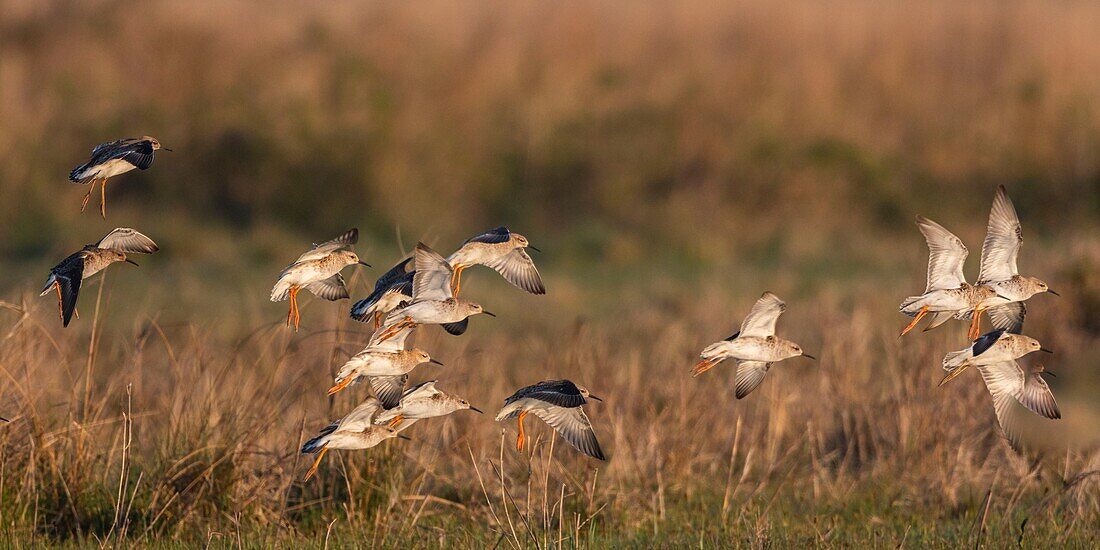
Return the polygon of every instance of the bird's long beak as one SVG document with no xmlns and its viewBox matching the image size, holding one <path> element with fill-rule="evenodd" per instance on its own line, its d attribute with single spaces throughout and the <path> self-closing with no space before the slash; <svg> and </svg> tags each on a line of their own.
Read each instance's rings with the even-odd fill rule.
<svg viewBox="0 0 1100 550">
<path fill-rule="evenodd" d="M 127 263 L 129 263 L 136 266 L 139 266 L 139 264 L 138 264 L 132 260 L 127 258 L 127 259 L 123 260 Z"/>
<path fill-rule="evenodd" d="M 1055 353 L 1053 352 L 1055 351 L 1046 348 L 1040 348 L 1039 351 L 1051 354 Z"/>
<path fill-rule="evenodd" d="M 482 313 L 486 315 L 488 315 L 492 317 L 497 317 L 496 315 L 486 310 L 483 310 Z"/>
<path fill-rule="evenodd" d="M 1049 293 L 1060 297 L 1060 293 L 1048 288 L 1047 291 Z"/>
<path fill-rule="evenodd" d="M 590 393 L 588 397 L 595 400 L 603 402 L 603 399 L 597 396 L 591 394 Z"/>
<path fill-rule="evenodd" d="M 6 422 L 10 422 L 10 420 L 6 418 L 2 417 L 0 417 L 0 421 Z"/>
<path fill-rule="evenodd" d="M 996 294 L 997 297 L 1007 301 L 1010 302 L 1014 301 L 1012 299 L 1007 297 L 1000 294 Z"/>
<path fill-rule="evenodd" d="M 813 356 L 804 353 L 803 352 L 802 357 L 807 358 L 813 360 L 817 360 L 817 358 Z"/>
<path fill-rule="evenodd" d="M 541 250 L 539 248 L 529 245 L 528 244 L 526 248 L 527 248 L 536 252 L 537 252 L 541 253 Z"/>
<path fill-rule="evenodd" d="M 398 434 L 396 437 L 407 441 L 411 441 L 413 439 L 409 437 L 404 435 Z"/>
<path fill-rule="evenodd" d="M 365 262 L 360 260 L 360 261 L 356 262 L 360 265 L 362 265 L 368 267 L 372 267 L 371 264 Z"/>
<path fill-rule="evenodd" d="M 1040 371 L 1044 374 L 1046 374 L 1052 377 L 1057 377 L 1056 374 L 1048 370 L 1042 370 L 1044 371 Z"/>
<path fill-rule="evenodd" d="M 445 365 L 441 362 L 435 359 L 429 359 L 429 362 L 432 363 L 442 366 L 444 366 Z"/>
<path fill-rule="evenodd" d="M 173 149 L 161 146 L 161 150 L 169 152 L 173 152 Z"/>
<path fill-rule="evenodd" d="M 476 407 L 470 406 L 469 409 L 480 414 L 484 414 L 484 412 Z"/>
</svg>

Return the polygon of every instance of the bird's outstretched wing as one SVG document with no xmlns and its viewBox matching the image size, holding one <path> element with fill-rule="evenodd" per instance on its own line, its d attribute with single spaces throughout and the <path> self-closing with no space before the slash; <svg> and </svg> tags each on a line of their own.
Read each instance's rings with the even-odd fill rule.
<svg viewBox="0 0 1100 550">
<path fill-rule="evenodd" d="M 1026 313 L 1026 305 L 1022 302 L 1011 302 L 1009 303 L 992 307 L 987 310 L 993 327 L 1004 330 L 1013 334 L 1022 334 L 1022 330 Z"/>
<path fill-rule="evenodd" d="M 922 216 L 917 216 L 917 223 L 925 238 L 930 251 L 927 278 L 926 292 L 933 290 L 944 290 L 958 288 L 965 282 L 963 267 L 968 254 L 968 250 L 960 239 L 952 233 L 937 223 Z"/>
<path fill-rule="evenodd" d="M 507 242 L 511 237 L 511 232 L 506 226 L 501 226 L 489 230 L 474 236 L 466 240 L 463 244 L 474 242 L 493 244 Z"/>
<path fill-rule="evenodd" d="M 408 375 L 397 375 L 395 376 L 378 376 L 369 378 L 370 385 L 374 393 L 385 409 L 391 409 L 398 406 L 406 383 L 408 379 Z"/>
<path fill-rule="evenodd" d="M 83 270 L 83 257 L 78 254 L 71 255 L 69 260 L 64 261 L 52 270 L 51 275 L 61 292 L 61 307 L 63 326 L 68 326 L 74 314 L 82 280 Z"/>
<path fill-rule="evenodd" d="M 571 380 L 547 380 L 521 388 L 505 400 L 505 405 L 524 398 L 536 399 L 559 407 L 578 407 L 588 402 L 579 389 Z"/>
<path fill-rule="evenodd" d="M 741 399 L 745 397 L 759 386 L 762 382 L 770 367 L 770 363 L 755 361 L 738 361 L 737 370 L 735 380 L 735 394 L 737 399 Z"/>
<path fill-rule="evenodd" d="M 145 170 L 151 166 L 154 158 L 154 151 L 151 140 L 137 138 L 127 138 L 99 145 L 93 151 L 88 166 L 93 166 L 117 159 L 124 160 L 139 169 Z"/>
<path fill-rule="evenodd" d="M 607 460 L 599 444 L 590 421 L 581 407 L 551 407 L 534 409 L 530 411 L 548 424 L 576 449 L 585 454 L 599 460 Z"/>
<path fill-rule="evenodd" d="M 349 298 L 349 294 L 343 277 L 338 273 L 326 279 L 308 284 L 304 287 L 318 297 L 331 301 Z"/>
<path fill-rule="evenodd" d="M 539 273 L 532 259 L 523 248 L 516 248 L 507 254 L 486 264 L 489 267 L 497 271 L 509 282 L 519 288 L 532 294 L 540 295 L 545 294 L 546 290 Z"/>
<path fill-rule="evenodd" d="M 109 249 L 129 254 L 134 253 L 150 254 L 158 251 L 159 249 L 155 242 L 145 235 L 131 228 L 120 227 L 113 230 L 103 237 L 95 246 L 102 249 Z"/>
<path fill-rule="evenodd" d="M 1021 410 L 1016 405 L 1021 404 L 1039 415 L 1053 419 L 1060 418 L 1060 413 L 1049 388 L 1037 373 L 1030 375 L 1026 374 L 1017 362 L 1013 360 L 987 365 L 977 365 L 992 399 L 995 413 L 1002 432 L 1013 448 L 1019 451 L 1021 447 L 1021 435 L 1018 416 Z"/>
<path fill-rule="evenodd" d="M 1022 242 L 1022 228 L 1016 212 L 1002 185 L 998 189 L 989 216 L 986 238 L 983 243 L 978 283 L 1007 280 L 1018 274 L 1017 259 Z"/>
<path fill-rule="evenodd" d="M 418 243 L 415 252 L 415 264 L 416 272 L 413 279 L 413 297 L 415 301 L 432 300 L 443 301 L 454 297 L 451 285 L 453 269 L 443 257 L 423 243 Z"/>
<path fill-rule="evenodd" d="M 766 337 L 774 335 L 778 318 L 786 309 L 786 304 L 774 294 L 770 292 L 765 292 L 754 305 L 742 323 L 740 333 L 740 337 Z"/>
<path fill-rule="evenodd" d="M 377 399 L 373 397 L 369 397 L 339 421 L 338 429 L 341 431 L 361 431 L 373 425 L 373 421 L 376 416 L 382 409 L 382 403 Z"/>
<path fill-rule="evenodd" d="M 295 264 L 307 261 L 320 259 L 329 255 L 338 250 L 345 249 L 358 242 L 358 228 L 352 228 L 333 239 L 319 244 L 315 244 L 310 250 L 304 253 L 294 262 Z"/>
</svg>

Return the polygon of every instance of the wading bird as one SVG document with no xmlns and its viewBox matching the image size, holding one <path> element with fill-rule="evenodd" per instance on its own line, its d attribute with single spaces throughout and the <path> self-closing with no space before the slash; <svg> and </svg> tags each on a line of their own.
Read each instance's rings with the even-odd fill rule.
<svg viewBox="0 0 1100 550">
<path fill-rule="evenodd" d="M 94 148 L 88 161 L 72 170 L 69 176 L 70 181 L 83 185 L 91 183 L 89 190 L 83 198 L 81 212 L 85 210 L 97 181 L 101 184 L 101 215 L 105 220 L 105 186 L 109 178 L 137 169 L 144 170 L 150 167 L 154 159 L 154 152 L 162 148 L 158 140 L 150 136 L 140 138 L 127 138 L 99 145 Z M 163 148 L 166 152 L 172 149 Z"/>
<path fill-rule="evenodd" d="M 370 267 L 366 262 L 361 261 L 351 247 L 358 239 L 358 230 L 353 228 L 332 240 L 316 245 L 283 270 L 271 292 L 270 301 L 278 302 L 289 298 L 290 304 L 287 320 L 288 328 L 292 323 L 296 332 L 299 328 L 300 316 L 297 299 L 297 293 L 304 288 L 320 298 L 332 301 L 349 298 L 345 282 L 339 272 L 348 265 L 358 264 Z"/>
<path fill-rule="evenodd" d="M 701 360 L 692 369 L 692 376 L 699 376 L 724 360 L 732 358 L 737 361 L 736 384 L 735 394 L 738 399 L 743 398 L 760 385 L 773 362 L 800 356 L 812 359 L 816 358 L 804 353 L 800 346 L 791 341 L 775 336 L 776 325 L 779 317 L 786 309 L 786 304 L 771 292 L 765 292 L 754 305 L 744 320 L 739 331 L 722 341 L 713 344 L 705 348 L 700 355 Z"/>
<path fill-rule="evenodd" d="M 969 251 L 959 238 L 939 224 L 922 216 L 917 216 L 917 223 L 929 246 L 929 258 L 926 289 L 922 295 L 908 297 L 899 308 L 902 313 L 915 318 L 902 331 L 900 336 L 904 336 L 916 326 L 925 315 L 932 313 L 932 319 L 924 330 L 931 330 L 953 318 L 960 318 L 968 312 L 987 309 L 992 300 L 998 297 L 996 291 L 992 287 L 971 285 L 966 282 L 963 267 Z M 973 339 L 978 336 L 976 322 L 972 322 L 969 338 Z"/>
<path fill-rule="evenodd" d="M 962 350 L 948 353 L 944 358 L 942 362 L 943 369 L 949 373 L 939 382 L 940 386 L 955 378 L 970 366 L 986 365 L 1011 361 L 1033 352 L 1040 351 L 1048 353 L 1054 353 L 1043 347 L 1036 339 L 1026 336 L 1011 333 L 1003 329 L 996 329 L 978 338 L 968 347 Z"/>
<path fill-rule="evenodd" d="M 547 380 L 520 389 L 505 400 L 505 404 L 494 419 L 498 422 L 506 421 L 516 417 L 518 427 L 517 450 L 522 450 L 525 442 L 524 418 L 530 413 L 543 420 L 579 451 L 598 460 L 606 460 L 595 434 L 591 423 L 582 408 L 590 399 L 603 400 L 593 395 L 586 389 L 568 380 Z"/>
<path fill-rule="evenodd" d="M 371 396 L 341 419 L 331 423 L 315 437 L 305 442 L 301 449 L 302 454 L 314 453 L 318 455 L 304 478 L 309 480 L 316 472 L 325 454 L 331 449 L 342 450 L 357 450 L 371 448 L 390 438 L 398 437 L 397 431 L 387 426 L 377 425 L 373 422 L 376 415 L 381 409 L 381 403 Z"/>
<path fill-rule="evenodd" d="M 469 239 L 455 252 L 448 257 L 447 261 L 454 269 L 451 284 L 455 296 L 459 295 L 462 271 L 474 265 L 485 265 L 497 271 L 509 282 L 515 286 L 532 294 L 543 295 L 546 291 L 538 271 L 525 249 L 529 248 L 538 252 L 537 248 L 530 246 L 526 237 L 501 226 L 490 230 Z"/>
<path fill-rule="evenodd" d="M 414 266 L 414 258 L 411 256 L 403 260 L 377 279 L 372 293 L 368 297 L 353 304 L 350 314 L 351 318 L 361 322 L 372 321 L 375 329 L 379 328 L 388 313 L 412 301 L 412 290 L 415 271 L 410 269 Z"/>
<path fill-rule="evenodd" d="M 415 274 L 413 280 L 413 301 L 405 307 L 395 310 L 388 315 L 379 341 L 384 341 L 395 336 L 399 330 L 412 326 L 426 324 L 440 324 L 449 334 L 460 335 L 467 330 L 469 316 L 481 313 L 492 316 L 496 316 L 483 309 L 481 305 L 470 301 L 456 298 L 453 293 L 451 285 L 453 270 L 450 264 L 440 255 L 422 243 L 418 243 L 415 252 Z"/>
<path fill-rule="evenodd" d="M 1020 275 L 1017 266 L 1017 259 L 1022 243 L 1022 227 L 1014 207 L 1002 184 L 998 189 L 990 212 L 985 240 L 983 244 L 978 285 L 991 288 L 997 296 L 986 301 L 983 308 L 966 311 L 961 318 L 971 318 L 976 331 L 980 331 L 980 315 L 987 311 L 994 328 L 1002 328 L 1017 334 L 1021 333 L 1026 310 L 1023 302 L 1036 294 L 1048 292 L 1057 296 L 1057 292 L 1052 291 L 1046 283 L 1038 278 Z"/>
<path fill-rule="evenodd" d="M 474 407 L 466 400 L 440 390 L 436 388 L 437 380 L 432 380 L 413 387 L 404 392 L 397 407 L 382 411 L 378 414 L 375 421 L 379 424 L 384 424 L 399 431 L 406 429 L 413 423 L 419 420 L 448 415 L 459 410 L 471 410 L 478 413 L 483 413 L 479 408 Z"/>
<path fill-rule="evenodd" d="M 365 349 L 349 359 L 337 374 L 334 385 L 327 393 L 333 395 L 364 377 L 368 378 L 375 393 L 385 408 L 389 409 L 398 405 L 408 373 L 421 364 L 430 362 L 442 366 L 442 363 L 430 357 L 428 353 L 419 349 L 406 349 L 405 344 L 408 337 L 416 327 L 408 327 L 399 331 L 394 337 L 383 341 L 378 339 L 380 332 L 376 332 Z"/>
<path fill-rule="evenodd" d="M 146 236 L 130 228 L 116 228 L 101 239 L 98 243 L 86 245 L 79 251 L 67 257 L 50 270 L 50 274 L 41 293 L 42 297 L 56 289 L 59 303 L 59 313 L 63 326 L 67 327 L 75 311 L 82 280 L 92 276 L 116 262 L 126 262 L 135 265 L 139 265 L 127 258 L 127 254 L 139 253 L 150 254 L 159 250 L 156 244 Z"/>
</svg>

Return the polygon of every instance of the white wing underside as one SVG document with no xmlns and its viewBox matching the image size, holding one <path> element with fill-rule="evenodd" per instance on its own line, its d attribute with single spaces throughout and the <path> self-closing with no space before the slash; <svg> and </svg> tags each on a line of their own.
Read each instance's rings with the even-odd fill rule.
<svg viewBox="0 0 1100 550">
<path fill-rule="evenodd" d="M 925 238 L 930 251 L 927 278 L 926 293 L 935 290 L 947 290 L 959 288 L 966 282 L 963 270 L 964 263 L 968 255 L 968 250 L 960 239 L 937 223 L 922 217 L 918 217 L 918 225 Z"/>
<path fill-rule="evenodd" d="M 740 336 L 745 337 L 759 337 L 764 338 L 775 335 L 777 321 L 786 308 L 785 303 L 774 294 L 766 291 L 755 304 L 741 325 Z"/>
<path fill-rule="evenodd" d="M 1000 186 L 991 209 L 985 241 L 983 243 L 979 283 L 1007 280 L 1018 274 L 1017 259 L 1022 242 L 1022 228 L 1013 204 L 1007 196 L 1003 186 Z"/>
<path fill-rule="evenodd" d="M 415 253 L 416 272 L 413 281 L 413 298 L 417 301 L 425 301 L 429 300 L 444 301 L 453 298 L 451 284 L 453 269 L 443 257 L 425 245 L 418 243 Z"/>
</svg>

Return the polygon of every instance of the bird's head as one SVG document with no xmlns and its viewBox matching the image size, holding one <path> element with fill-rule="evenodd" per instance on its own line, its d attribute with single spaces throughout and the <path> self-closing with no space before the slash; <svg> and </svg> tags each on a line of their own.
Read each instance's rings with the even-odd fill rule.
<svg viewBox="0 0 1100 550">
<path fill-rule="evenodd" d="M 156 138 L 147 135 L 142 137 L 143 140 L 150 142 L 151 146 L 154 151 L 163 149 L 167 151 L 172 151 L 169 149 L 163 148 L 160 142 Z"/>
<path fill-rule="evenodd" d="M 360 259 L 356 253 L 350 250 L 342 250 L 336 253 L 339 257 L 343 259 L 345 265 L 349 265 L 358 264 L 363 265 L 367 267 L 371 267 L 370 265 Z"/>
<path fill-rule="evenodd" d="M 477 408 L 472 406 L 467 400 L 463 399 L 457 399 L 456 401 L 458 406 L 458 410 L 471 410 L 475 412 L 483 414 L 483 411 Z"/>
<path fill-rule="evenodd" d="M 418 364 L 423 363 L 433 363 L 441 366 L 444 364 L 439 361 L 432 358 L 429 353 L 423 350 L 419 349 L 414 349 L 412 352 L 417 361 Z"/>
<path fill-rule="evenodd" d="M 527 238 L 520 234 L 516 233 L 512 233 L 512 239 L 515 244 L 519 247 L 524 248 L 529 248 L 537 252 L 541 251 L 537 248 L 531 246 Z"/>
<path fill-rule="evenodd" d="M 578 390 L 585 399 L 593 399 L 599 401 L 603 401 L 603 399 L 594 395 L 592 395 L 590 391 L 586 388 L 582 386 L 574 384 Z"/>
<path fill-rule="evenodd" d="M 115 250 L 109 250 L 108 252 L 110 260 L 114 262 L 125 262 L 137 266 L 138 264 L 132 260 L 128 259 L 126 254 L 122 252 Z"/>
<path fill-rule="evenodd" d="M 1056 296 L 1060 296 L 1058 293 L 1050 289 L 1047 283 L 1036 277 L 1026 277 L 1025 279 L 1029 291 L 1028 295 L 1030 295 L 1047 292 Z"/>
</svg>

